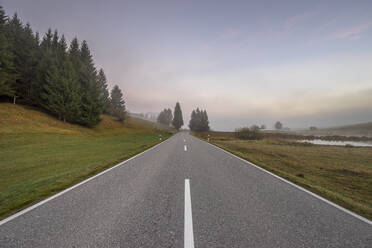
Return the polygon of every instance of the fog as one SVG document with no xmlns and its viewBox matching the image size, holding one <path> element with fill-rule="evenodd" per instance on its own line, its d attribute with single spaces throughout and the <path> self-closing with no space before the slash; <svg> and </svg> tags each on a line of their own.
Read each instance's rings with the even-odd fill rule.
<svg viewBox="0 0 372 248">
<path fill-rule="evenodd" d="M 297 128 L 337 126 L 362 122 L 372 121 L 372 1 L 366 1 L 266 1 L 186 1 L 47 1 L 7 0 L 0 2 L 8 15 L 18 12 L 24 23 L 29 22 L 35 31 L 43 33 L 50 27 L 64 33 L 69 41 L 76 36 L 81 40 L 87 40 L 94 56 L 97 67 L 103 67 L 111 86 L 117 84 L 123 89 L 127 107 L 132 112 L 159 112 L 164 108 L 173 107 L 178 100 L 181 104 L 186 124 L 193 108 L 200 107 L 208 111 L 211 127 L 215 130 L 232 130 L 237 127 L 255 124 L 264 124 L 270 129 L 278 119 L 287 127 Z"/>
</svg>

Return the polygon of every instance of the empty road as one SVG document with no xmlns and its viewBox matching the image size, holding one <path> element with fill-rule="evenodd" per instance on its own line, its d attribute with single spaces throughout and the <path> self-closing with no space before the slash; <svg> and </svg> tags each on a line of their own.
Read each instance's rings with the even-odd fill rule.
<svg viewBox="0 0 372 248">
<path fill-rule="evenodd" d="M 1 222 L 0 229 L 0 247 L 189 247 L 216 247 L 221 248 L 248 247 L 372 247 L 372 226 L 370 222 L 362 220 L 266 172 L 182 131 L 157 146 L 114 168 L 62 194 L 15 218 Z"/>
</svg>

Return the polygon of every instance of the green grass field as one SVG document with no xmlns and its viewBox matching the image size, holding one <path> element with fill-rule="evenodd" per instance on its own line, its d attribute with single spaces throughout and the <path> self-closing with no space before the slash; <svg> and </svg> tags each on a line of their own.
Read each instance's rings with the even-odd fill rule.
<svg viewBox="0 0 372 248">
<path fill-rule="evenodd" d="M 172 130 L 156 124 L 141 120 L 132 118 L 123 124 L 108 116 L 102 116 L 103 120 L 98 126 L 92 129 L 61 122 L 49 116 L 34 109 L 10 104 L 0 104 L 0 219 L 66 188 L 122 161 L 158 143 L 160 134 L 163 140 L 167 138 L 172 134 Z"/>
<path fill-rule="evenodd" d="M 275 139 L 266 139 L 257 141 L 249 140 L 238 140 L 230 133 L 224 133 L 212 132 L 210 134 L 212 143 L 268 170 L 332 201 L 367 218 L 372 219 L 372 148 L 329 146 L 323 146 L 308 144 L 303 144 L 290 141 Z M 193 134 L 203 139 L 207 137 L 208 133 Z"/>
</svg>

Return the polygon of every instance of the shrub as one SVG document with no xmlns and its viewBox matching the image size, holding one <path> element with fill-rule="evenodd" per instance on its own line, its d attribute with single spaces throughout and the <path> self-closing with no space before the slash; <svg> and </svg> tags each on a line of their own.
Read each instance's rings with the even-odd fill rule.
<svg viewBox="0 0 372 248">
<path fill-rule="evenodd" d="M 261 133 L 260 135 L 259 129 L 253 128 L 244 127 L 240 128 L 237 128 L 235 131 L 235 137 L 239 139 L 252 140 L 258 140 L 262 138 Z"/>
</svg>

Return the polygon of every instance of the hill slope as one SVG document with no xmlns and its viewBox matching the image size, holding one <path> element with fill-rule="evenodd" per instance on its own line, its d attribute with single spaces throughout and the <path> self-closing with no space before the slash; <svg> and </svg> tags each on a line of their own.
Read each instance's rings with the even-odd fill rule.
<svg viewBox="0 0 372 248">
<path fill-rule="evenodd" d="M 172 129 L 156 123 L 136 118 L 131 117 L 123 123 L 116 121 L 116 119 L 110 116 L 104 115 L 101 116 L 102 120 L 100 124 L 93 128 L 89 128 L 60 121 L 55 118 L 36 109 L 28 106 L 10 104 L 6 103 L 0 103 L 0 134 L 9 133 L 48 133 L 63 134 L 86 135 L 106 135 L 112 133 L 144 133 L 153 132 L 154 130 L 163 131 L 173 131 Z"/>
<path fill-rule="evenodd" d="M 159 135 L 164 139 L 170 136 L 173 130 L 160 125 L 143 120 L 131 118 L 124 123 L 119 122 L 109 116 L 102 116 L 102 122 L 96 127 L 92 129 L 59 121 L 52 117 L 35 109 L 23 106 L 8 104 L 0 104 L 0 218 L 4 217 L 45 198 L 130 157 L 160 142 Z"/>
<path fill-rule="evenodd" d="M 363 123 L 351 125 L 341 126 L 337 127 L 323 128 L 315 130 L 307 130 L 297 131 L 299 132 L 308 135 L 330 135 L 351 136 L 361 136 L 372 137 L 372 122 L 367 122 L 369 123 Z"/>
</svg>

